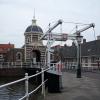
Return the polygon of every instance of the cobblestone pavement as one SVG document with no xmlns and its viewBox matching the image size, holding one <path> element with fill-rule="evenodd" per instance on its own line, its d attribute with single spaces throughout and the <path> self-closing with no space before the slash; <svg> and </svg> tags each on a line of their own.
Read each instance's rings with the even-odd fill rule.
<svg viewBox="0 0 100 100">
<path fill-rule="evenodd" d="M 76 78 L 76 74 L 74 73 L 69 72 L 65 72 L 64 71 L 62 80 L 63 82 L 63 88 L 61 93 L 47 93 L 45 99 L 46 100 L 100 100 L 100 73 L 87 73 L 89 72 L 83 73 L 82 78 Z"/>
</svg>

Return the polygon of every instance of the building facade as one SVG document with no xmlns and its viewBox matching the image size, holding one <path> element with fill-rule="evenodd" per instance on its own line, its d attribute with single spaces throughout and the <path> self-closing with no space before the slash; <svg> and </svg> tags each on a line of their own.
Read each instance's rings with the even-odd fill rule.
<svg viewBox="0 0 100 100">
<path fill-rule="evenodd" d="M 33 18 L 32 23 L 31 25 L 27 27 L 24 33 L 25 39 L 24 47 L 23 45 L 22 48 L 14 48 L 14 45 L 12 44 L 0 44 L 0 62 L 34 62 L 32 63 L 40 62 L 44 62 L 45 60 L 45 56 L 46 46 L 43 45 L 43 41 L 41 40 L 40 39 L 41 35 L 43 35 L 43 31 L 41 27 L 36 24 L 36 20 L 37 19 Z"/>
<path fill-rule="evenodd" d="M 31 62 L 35 63 L 39 62 L 43 62 L 45 61 L 47 57 L 46 50 L 46 46 L 43 45 L 43 41 L 39 38 L 43 35 L 43 31 L 41 27 L 37 25 L 36 20 L 37 19 L 33 18 L 32 23 L 31 25 L 27 27 L 24 33 L 25 38 L 25 42 L 22 48 L 16 48 L 15 49 L 14 44 L 0 44 L 0 62 Z M 99 64 L 100 60 L 100 36 L 98 36 L 98 39 L 94 41 L 86 42 L 86 40 L 84 39 L 82 44 L 81 45 L 81 61 L 83 66 L 91 66 L 91 63 L 94 63 Z M 72 63 L 77 62 L 77 48 L 74 43 L 73 43 L 71 47 L 70 47 L 66 45 L 62 47 L 58 46 L 53 47 L 51 48 L 55 49 L 53 54 L 51 56 L 51 60 L 55 62 L 57 62 L 61 60 L 64 62 L 68 63 Z"/>
<path fill-rule="evenodd" d="M 37 26 L 35 17 L 32 21 L 32 25 L 28 26 L 24 34 L 25 38 L 24 52 L 25 60 L 26 62 L 30 62 L 30 61 L 34 63 L 39 62 L 43 62 L 45 59 L 45 54 L 46 48 L 43 44 L 42 40 L 40 40 L 40 38 L 43 34 L 43 31 L 41 27 Z"/>
<path fill-rule="evenodd" d="M 7 55 L 8 51 L 11 51 L 9 50 L 14 48 L 14 44 L 7 43 L 9 44 L 0 44 L 0 62 L 4 62 L 7 61 Z"/>
<path fill-rule="evenodd" d="M 11 49 L 7 52 L 6 57 L 7 55 L 6 59 L 6 62 L 24 62 L 25 61 L 24 54 L 24 49 L 22 48 L 14 48 L 12 49 Z"/>
<path fill-rule="evenodd" d="M 86 39 L 84 39 L 82 44 L 81 45 L 81 61 L 82 67 L 85 67 L 98 66 L 100 65 L 99 62 L 100 64 L 100 39 L 99 39 L 92 41 L 86 42 Z M 62 47 L 59 49 L 58 50 L 56 49 L 60 56 L 62 61 L 70 64 L 75 64 L 76 63 L 77 65 L 77 48 L 73 42 L 72 46 L 70 46 L 70 47 L 66 45 L 63 47 Z"/>
</svg>

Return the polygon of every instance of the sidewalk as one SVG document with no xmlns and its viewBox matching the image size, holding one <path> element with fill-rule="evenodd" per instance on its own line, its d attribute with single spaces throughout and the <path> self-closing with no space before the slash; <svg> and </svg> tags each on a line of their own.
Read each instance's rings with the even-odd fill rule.
<svg viewBox="0 0 100 100">
<path fill-rule="evenodd" d="M 63 83 L 63 88 L 61 93 L 54 93 L 56 94 L 51 93 L 47 93 L 45 99 L 46 100 L 100 100 L 100 77 L 97 78 L 96 76 L 96 79 L 91 77 L 83 76 L 81 77 L 83 78 L 76 78 L 76 74 L 67 72 L 64 72 L 63 75 L 63 81 L 62 79 Z M 95 73 L 92 74 L 95 75 Z M 98 75 L 100 76 L 99 73 Z"/>
</svg>

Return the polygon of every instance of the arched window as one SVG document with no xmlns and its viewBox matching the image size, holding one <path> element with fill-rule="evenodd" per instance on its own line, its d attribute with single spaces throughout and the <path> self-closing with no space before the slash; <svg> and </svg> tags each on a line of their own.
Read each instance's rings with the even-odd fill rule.
<svg viewBox="0 0 100 100">
<path fill-rule="evenodd" d="M 16 60 L 20 61 L 19 60 L 21 61 L 22 59 L 22 53 L 21 52 L 17 52 L 16 56 Z"/>
</svg>

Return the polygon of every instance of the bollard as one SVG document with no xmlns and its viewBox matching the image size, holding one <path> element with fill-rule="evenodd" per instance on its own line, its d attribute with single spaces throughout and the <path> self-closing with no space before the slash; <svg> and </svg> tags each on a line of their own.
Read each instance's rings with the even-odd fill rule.
<svg viewBox="0 0 100 100">
<path fill-rule="evenodd" d="M 25 78 L 26 78 L 25 82 L 25 86 L 26 96 L 26 100 L 29 100 L 28 87 L 28 73 L 25 73 Z"/>
</svg>

